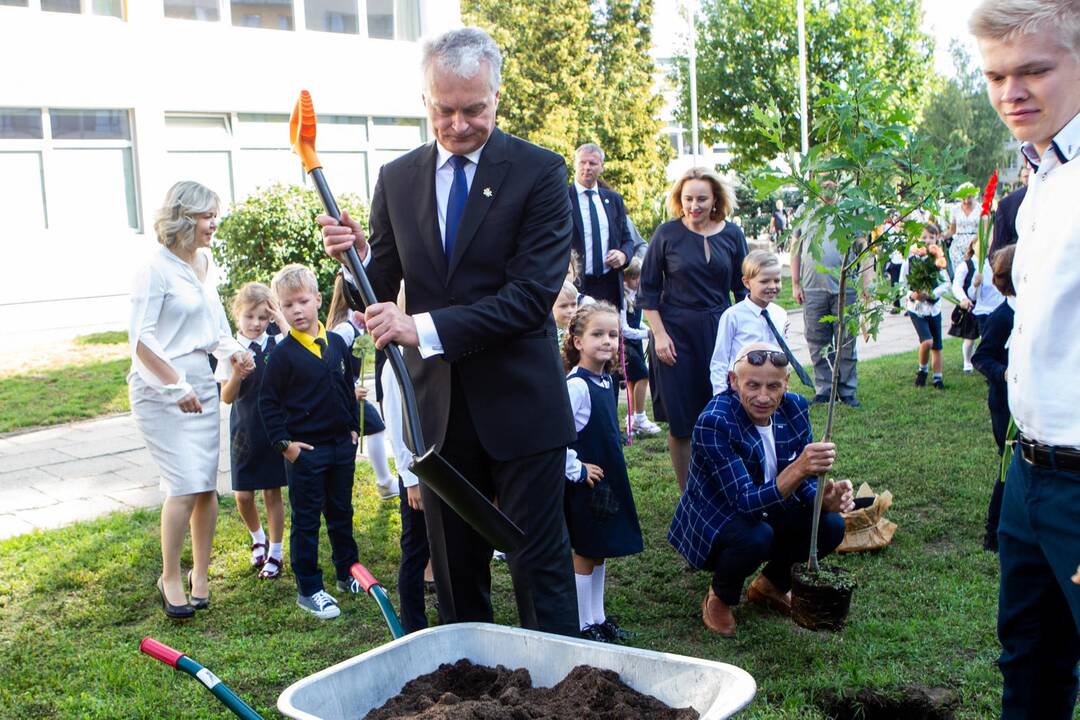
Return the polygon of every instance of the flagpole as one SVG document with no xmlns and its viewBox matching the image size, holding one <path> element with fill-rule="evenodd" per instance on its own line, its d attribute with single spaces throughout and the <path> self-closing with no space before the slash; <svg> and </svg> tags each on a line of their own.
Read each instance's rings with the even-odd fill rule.
<svg viewBox="0 0 1080 720">
<path fill-rule="evenodd" d="M 806 50 L 805 5 L 804 0 L 797 0 L 798 43 L 799 47 L 799 80 L 800 110 L 801 152 L 804 154 L 808 152 L 808 111 L 807 88 Z"/>
</svg>

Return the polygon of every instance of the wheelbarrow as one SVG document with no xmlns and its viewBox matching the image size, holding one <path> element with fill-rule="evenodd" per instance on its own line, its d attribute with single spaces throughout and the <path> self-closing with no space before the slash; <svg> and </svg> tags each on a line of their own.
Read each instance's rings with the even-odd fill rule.
<svg viewBox="0 0 1080 720">
<path fill-rule="evenodd" d="M 379 605 L 394 640 L 293 683 L 278 697 L 277 710 L 285 716 L 299 720 L 357 720 L 399 693 L 408 680 L 435 670 L 442 664 L 467 659 L 479 665 L 528 668 L 535 686 L 552 687 L 580 664 L 615 671 L 627 685 L 674 707 L 692 706 L 704 720 L 727 718 L 747 706 L 756 694 L 756 682 L 747 672 L 730 664 L 679 655 L 605 644 L 529 630 L 484 623 L 465 623 L 429 628 L 405 636 L 385 590 L 365 567 L 356 563 L 350 573 Z M 261 716 L 239 698 L 211 671 L 179 652 L 150 638 L 143 638 L 139 650 L 195 678 L 243 720 L 261 720 Z"/>
</svg>

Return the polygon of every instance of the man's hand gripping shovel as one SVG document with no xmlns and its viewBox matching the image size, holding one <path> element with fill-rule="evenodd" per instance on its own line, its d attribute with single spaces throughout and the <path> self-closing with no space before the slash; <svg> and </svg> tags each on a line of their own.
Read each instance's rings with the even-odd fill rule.
<svg viewBox="0 0 1080 720">
<path fill-rule="evenodd" d="M 401 390 L 407 428 L 415 453 L 410 470 L 495 548 L 505 552 L 517 549 L 525 538 L 522 531 L 505 515 L 432 448 L 428 449 L 424 442 L 414 390 L 399 347 L 392 343 L 383 348 Z M 316 118 L 309 92 L 305 90 L 301 94 L 293 110 L 290 122 L 291 144 L 313 181 L 328 215 L 340 221 L 340 212 L 327 184 L 315 148 Z M 356 250 L 349 247 L 345 261 L 359 288 L 365 306 L 378 302 Z"/>
</svg>

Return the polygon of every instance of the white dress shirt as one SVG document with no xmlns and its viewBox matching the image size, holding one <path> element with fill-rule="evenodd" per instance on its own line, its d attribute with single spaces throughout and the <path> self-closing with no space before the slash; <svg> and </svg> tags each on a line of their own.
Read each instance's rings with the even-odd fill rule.
<svg viewBox="0 0 1080 720">
<path fill-rule="evenodd" d="M 724 392 L 728 387 L 727 376 L 733 362 L 742 348 L 751 343 L 762 342 L 772 345 L 778 345 L 775 337 L 761 313 L 763 309 L 747 297 L 729 308 L 722 314 L 710 366 L 710 377 L 714 395 Z M 787 312 L 776 303 L 769 303 L 766 309 L 777 330 L 786 338 L 788 327 Z"/>
<path fill-rule="evenodd" d="M 989 257 L 987 257 L 983 266 L 981 283 L 977 288 L 972 281 L 965 296 L 975 304 L 971 314 L 978 316 L 988 315 L 1004 301 L 1004 297 L 993 284 L 993 272 Z M 959 299 L 963 299 L 965 295 L 963 288 L 968 272 L 967 263 L 965 262 L 955 268 L 955 274 L 952 286 L 952 293 Z"/>
<path fill-rule="evenodd" d="M 775 483 L 777 476 L 777 460 L 775 440 L 773 429 L 773 425 L 770 419 L 770 424 L 766 426 L 755 425 L 755 426 L 763 442 L 763 446 L 765 458 L 764 471 L 764 480 L 767 485 L 769 482 Z"/>
<path fill-rule="evenodd" d="M 413 460 L 413 455 L 405 443 L 403 433 L 404 422 L 403 407 L 400 390 L 394 373 L 390 367 L 386 366 L 382 371 L 380 381 L 383 392 L 383 399 L 382 404 L 383 416 L 395 461 L 395 468 L 402 481 L 402 485 L 406 488 L 416 486 L 418 482 L 418 477 L 408 469 Z"/>
<path fill-rule="evenodd" d="M 211 353 L 227 365 L 232 355 L 245 349 L 234 339 L 217 291 L 218 273 L 208 249 L 199 248 L 196 255 L 206 263 L 207 272 L 201 281 L 192 266 L 163 246 L 137 274 L 131 294 L 132 310 L 129 331 L 132 365 L 128 378 L 137 374 L 147 386 L 177 401 L 192 391 L 184 371 L 170 361 L 196 351 Z M 138 359 L 136 352 L 139 341 L 178 375 L 177 383 L 166 385 Z"/>
<path fill-rule="evenodd" d="M 453 181 L 454 168 L 450 160 L 455 155 L 436 142 L 437 156 L 436 160 L 435 181 L 438 220 L 444 249 L 446 236 L 446 213 L 449 196 Z M 421 357 L 425 359 L 442 354 L 444 350 L 430 313 L 420 313 L 413 316 L 417 331 Z M 463 168 L 469 190 L 470 189 L 484 145 L 465 156 L 470 161 Z"/>
<path fill-rule="evenodd" d="M 1080 448 L 1080 384 L 1074 380 L 1080 364 L 1080 314 L 1077 307 L 1080 291 L 1080 203 L 1080 113 L 1057 134 L 1031 174 L 1026 195 L 1017 213 L 1016 226 L 1018 238 L 1011 277 L 1017 292 L 1014 329 L 1011 337 L 1007 377 L 1010 409 L 1021 432 L 1036 441 L 1050 445 Z"/>
<path fill-rule="evenodd" d="M 605 258 L 609 249 L 609 227 L 608 218 L 601 199 L 598 184 L 589 189 L 575 181 L 574 185 L 577 192 L 582 223 L 584 244 L 583 249 L 583 255 L 584 271 L 586 275 L 594 274 L 592 258 L 592 231 L 589 207 L 590 196 L 586 194 L 587 189 L 593 191 L 591 199 L 597 213 L 601 238 L 601 259 Z M 609 270 L 606 266 L 600 269 L 601 274 Z"/>
</svg>

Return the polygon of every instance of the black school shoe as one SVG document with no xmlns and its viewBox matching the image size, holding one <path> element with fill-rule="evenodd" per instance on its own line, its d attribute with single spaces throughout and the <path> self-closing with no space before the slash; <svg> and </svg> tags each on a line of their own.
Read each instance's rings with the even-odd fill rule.
<svg viewBox="0 0 1080 720">
<path fill-rule="evenodd" d="M 914 383 L 915 387 L 925 387 L 928 376 L 928 372 L 924 370 L 919 370 L 916 375 Z"/>
<path fill-rule="evenodd" d="M 935 389 L 940 390 L 944 390 L 945 386 L 941 378 L 933 380 L 932 384 Z"/>
<path fill-rule="evenodd" d="M 609 643 L 604 634 L 599 625 L 594 624 L 590 624 L 580 631 L 580 637 L 587 640 L 604 643 Z"/>
<path fill-rule="evenodd" d="M 603 636 L 605 641 L 614 644 L 622 644 L 630 640 L 632 636 L 631 633 L 620 628 L 615 617 L 609 615 L 603 622 L 592 626 L 598 628 Z"/>
<path fill-rule="evenodd" d="M 846 405 L 852 408 L 860 408 L 861 404 L 857 398 L 853 396 L 848 397 L 841 397 L 840 400 Z"/>
</svg>

